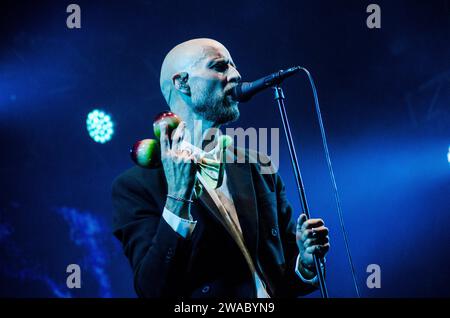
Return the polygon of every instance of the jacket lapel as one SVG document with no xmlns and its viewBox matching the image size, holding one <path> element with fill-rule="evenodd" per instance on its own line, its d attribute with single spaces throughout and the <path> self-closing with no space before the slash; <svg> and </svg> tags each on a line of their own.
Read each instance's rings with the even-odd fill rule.
<svg viewBox="0 0 450 318">
<path fill-rule="evenodd" d="M 202 195 L 199 198 L 201 204 L 213 215 L 216 220 L 224 226 L 227 230 L 229 232 L 227 227 L 224 222 L 221 216 L 220 212 L 218 208 L 211 197 L 210 196 L 207 191 L 203 191 Z"/>
<path fill-rule="evenodd" d="M 227 185 L 233 200 L 241 227 L 246 245 L 251 255 L 253 260 L 255 260 L 256 256 L 258 240 L 258 220 L 256 200 L 251 173 L 251 168 L 249 163 L 238 163 L 234 162 L 226 165 L 227 181 Z"/>
</svg>

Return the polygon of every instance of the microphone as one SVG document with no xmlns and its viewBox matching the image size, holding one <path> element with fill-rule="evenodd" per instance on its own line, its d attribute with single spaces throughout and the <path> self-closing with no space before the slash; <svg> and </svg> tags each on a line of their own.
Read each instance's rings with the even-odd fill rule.
<svg viewBox="0 0 450 318">
<path fill-rule="evenodd" d="M 234 100 L 241 102 L 245 102 L 251 99 L 254 95 L 268 87 L 272 87 L 273 86 L 281 83 L 284 79 L 293 75 L 302 69 L 299 65 L 288 69 L 279 71 L 259 79 L 252 82 L 244 82 L 240 83 L 231 90 L 231 95 Z"/>
</svg>

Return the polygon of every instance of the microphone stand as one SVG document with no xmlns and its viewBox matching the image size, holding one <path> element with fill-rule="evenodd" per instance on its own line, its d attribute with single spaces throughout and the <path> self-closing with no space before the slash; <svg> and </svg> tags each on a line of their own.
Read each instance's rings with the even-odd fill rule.
<svg viewBox="0 0 450 318">
<path fill-rule="evenodd" d="M 310 216 L 305 191 L 301 175 L 297 157 L 291 132 L 287 114 L 284 103 L 285 97 L 281 86 L 278 84 L 273 87 L 274 89 L 274 99 L 277 101 L 286 138 L 290 154 L 291 161 L 294 171 L 298 190 L 302 207 L 303 212 L 309 220 Z M 321 259 L 317 255 L 313 254 L 316 272 L 318 277 L 319 285 L 322 297 L 323 298 L 328 298 L 328 293 L 324 276 L 321 266 Z"/>
</svg>

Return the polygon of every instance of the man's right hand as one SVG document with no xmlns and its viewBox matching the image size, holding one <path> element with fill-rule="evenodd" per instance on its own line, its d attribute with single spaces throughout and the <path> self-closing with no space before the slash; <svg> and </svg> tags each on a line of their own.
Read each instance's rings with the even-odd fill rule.
<svg viewBox="0 0 450 318">
<path fill-rule="evenodd" d="M 168 194 L 177 197 L 190 200 L 192 196 L 196 179 L 196 165 L 193 160 L 194 158 L 190 151 L 180 148 L 185 135 L 186 124 L 183 120 L 174 131 L 172 135 L 172 139 L 170 142 L 170 137 L 168 131 L 168 125 L 163 122 L 160 125 L 161 133 L 160 137 L 161 153 L 161 158 L 168 186 Z M 182 218 L 189 219 L 189 203 L 168 198 L 166 202 L 166 208 L 175 214 Z"/>
</svg>

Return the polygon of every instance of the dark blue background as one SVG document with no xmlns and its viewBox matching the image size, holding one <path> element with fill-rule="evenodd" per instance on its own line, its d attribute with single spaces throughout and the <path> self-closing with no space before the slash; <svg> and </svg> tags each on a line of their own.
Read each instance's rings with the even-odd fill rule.
<svg viewBox="0 0 450 318">
<path fill-rule="evenodd" d="M 376 1 L 381 7 L 382 29 L 372 31 L 366 27 L 368 1 L 144 1 L 137 1 L 75 1 L 81 6 L 82 28 L 70 30 L 66 26 L 66 6 L 74 1 L 1 1 L 0 15 L 0 296 L 27 297 L 134 297 L 131 271 L 118 242 L 112 237 L 110 188 L 113 178 L 132 165 L 127 150 L 136 140 L 152 137 L 151 127 L 154 114 L 167 108 L 159 90 L 159 67 L 166 53 L 176 44 L 191 38 L 210 37 L 219 40 L 229 49 L 244 79 L 250 80 L 285 67 L 302 65 L 310 69 L 316 81 L 359 284 L 363 297 L 427 297 L 450 296 L 449 244 L 450 204 L 450 167 L 446 157 L 450 141 L 450 1 Z M 315 117 L 312 96 L 306 77 L 302 73 L 284 84 L 287 105 L 312 214 L 324 218 L 331 231 L 332 248 L 327 257 L 327 282 L 331 297 L 351 297 L 355 296 Z M 282 127 L 271 94 L 268 90 L 241 107 L 241 119 L 231 127 Z M 107 144 L 96 144 L 88 135 L 85 124 L 86 116 L 95 107 L 111 113 L 116 125 L 115 137 Z M 300 210 L 284 138 L 281 131 L 281 173 L 296 211 Z M 65 286 L 66 266 L 72 263 L 80 264 L 82 271 L 82 289 L 70 290 Z M 378 264 L 381 268 L 381 289 L 369 289 L 366 285 L 368 264 Z"/>
</svg>

